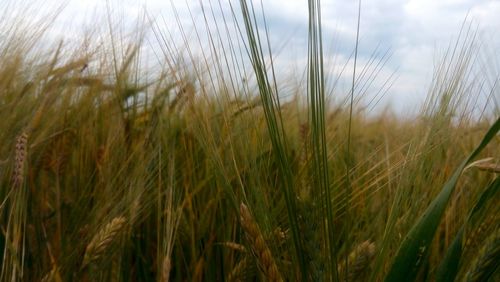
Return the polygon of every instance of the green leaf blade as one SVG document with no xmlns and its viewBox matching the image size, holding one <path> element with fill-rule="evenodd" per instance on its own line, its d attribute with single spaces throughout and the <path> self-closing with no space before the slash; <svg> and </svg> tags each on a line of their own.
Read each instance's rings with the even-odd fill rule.
<svg viewBox="0 0 500 282">
<path fill-rule="evenodd" d="M 448 202 L 459 178 L 464 169 L 484 148 L 496 135 L 500 129 L 500 118 L 498 118 L 488 131 L 474 151 L 460 164 L 451 177 L 446 183 L 441 191 L 417 222 L 412 228 L 402 243 L 397 253 L 393 263 L 385 279 L 386 282 L 409 281 L 414 281 L 417 275 L 418 271 L 428 252 L 429 246 L 432 240 L 443 215 Z"/>
</svg>

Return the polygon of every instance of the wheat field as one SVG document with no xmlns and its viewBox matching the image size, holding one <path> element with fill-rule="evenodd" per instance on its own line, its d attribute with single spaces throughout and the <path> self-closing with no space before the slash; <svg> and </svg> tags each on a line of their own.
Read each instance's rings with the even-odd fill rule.
<svg viewBox="0 0 500 282">
<path fill-rule="evenodd" d="M 109 25 L 104 36 L 47 44 L 46 37 L 56 13 L 32 22 L 20 20 L 0 21 L 0 219 L 1 281 L 498 281 L 500 277 L 499 211 L 500 167 L 500 90 L 497 84 L 500 73 L 488 72 L 470 80 L 478 52 L 474 32 L 468 24 L 437 65 L 425 103 L 414 117 L 402 117 L 388 109 L 370 113 L 356 101 L 363 98 L 359 92 L 342 93 L 325 82 L 327 76 L 323 60 L 319 1 L 309 0 L 308 62 L 298 80 L 278 81 L 266 47 L 269 34 L 262 34 L 262 22 L 254 19 L 252 2 L 233 0 L 232 15 L 238 23 L 238 43 L 211 42 L 203 56 L 192 56 L 189 44 L 176 42 L 145 13 L 142 29 L 124 37 Z M 152 69 L 142 63 L 146 32 L 161 46 L 161 67 Z M 217 42 L 228 25 L 224 19 L 206 26 Z M 353 74 L 353 90 L 363 84 L 362 69 Z M 489 94 L 484 105 L 477 98 L 481 90 Z M 235 78 L 244 73 L 249 79 L 245 81 Z"/>
</svg>

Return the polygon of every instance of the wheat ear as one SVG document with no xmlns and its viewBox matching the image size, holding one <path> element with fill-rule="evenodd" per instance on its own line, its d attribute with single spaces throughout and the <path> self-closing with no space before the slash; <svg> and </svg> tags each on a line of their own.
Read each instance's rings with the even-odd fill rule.
<svg viewBox="0 0 500 282">
<path fill-rule="evenodd" d="M 42 282 L 62 282 L 62 279 L 59 273 L 59 269 L 56 267 L 55 267 L 40 280 Z"/>
<path fill-rule="evenodd" d="M 13 174 L 13 187 L 19 187 L 23 184 L 24 176 L 24 170 L 26 159 L 27 153 L 27 149 L 28 135 L 25 131 L 16 138 L 15 151 L 14 173 Z"/>
<path fill-rule="evenodd" d="M 228 275 L 226 280 L 230 282 L 241 281 L 240 277 L 241 277 L 244 271 L 248 264 L 249 263 L 247 258 L 243 258 L 236 264 Z"/>
<path fill-rule="evenodd" d="M 82 269 L 86 267 L 91 262 L 96 260 L 102 256 L 104 252 L 111 244 L 120 232 L 125 226 L 126 221 L 124 217 L 116 217 L 94 236 L 91 241 L 86 248 L 86 249 L 82 265 Z"/>
<path fill-rule="evenodd" d="M 481 242 L 485 239 L 491 229 L 491 228 L 495 228 L 495 224 L 496 226 L 500 217 L 497 213 L 492 213 L 486 216 L 480 225 L 467 236 L 464 245 L 464 249 L 466 253 L 479 247 Z"/>
<path fill-rule="evenodd" d="M 255 254 L 265 276 L 267 277 L 268 281 L 283 281 L 283 280 L 277 266 L 260 230 L 250 213 L 247 206 L 241 202 L 240 209 L 240 218 L 242 227 L 244 230 L 250 243 L 250 246 Z"/>
<path fill-rule="evenodd" d="M 359 280 L 366 271 L 371 261 L 375 254 L 375 244 L 367 240 L 357 245 L 354 249 L 349 255 L 348 274 L 348 281 L 355 281 Z M 345 265 L 341 264 L 339 267 L 339 272 L 342 278 L 345 274 Z"/>
<path fill-rule="evenodd" d="M 489 157 L 474 162 L 467 166 L 466 169 L 468 169 L 474 167 L 479 169 L 480 170 L 495 173 L 500 173 L 500 165 L 498 161 L 493 158 Z"/>
<path fill-rule="evenodd" d="M 246 250 L 245 246 L 242 245 L 234 242 L 222 242 L 221 245 L 226 247 L 235 251 L 242 252 L 242 253 L 246 252 Z"/>
</svg>

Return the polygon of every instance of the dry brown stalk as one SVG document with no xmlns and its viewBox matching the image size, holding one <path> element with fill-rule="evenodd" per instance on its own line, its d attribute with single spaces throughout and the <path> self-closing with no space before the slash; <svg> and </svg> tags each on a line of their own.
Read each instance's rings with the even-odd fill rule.
<svg viewBox="0 0 500 282">
<path fill-rule="evenodd" d="M 241 202 L 240 209 L 240 218 L 242 227 L 246 234 L 253 252 L 256 256 L 260 266 L 265 276 L 267 277 L 268 281 L 283 281 L 283 280 L 269 248 L 268 247 L 260 230 L 250 213 L 247 206 Z"/>
<path fill-rule="evenodd" d="M 348 272 L 347 276 L 349 281 L 361 281 L 363 275 L 366 271 L 371 261 L 375 254 L 375 244 L 367 240 L 357 245 L 354 249 L 349 255 L 348 260 Z M 339 267 L 339 272 L 342 278 L 345 276 L 345 265 L 341 264 Z"/>
<path fill-rule="evenodd" d="M 99 173 L 102 173 L 104 164 L 108 156 L 108 148 L 105 146 L 103 145 L 98 148 L 98 149 L 95 160 L 97 169 Z"/>
<path fill-rule="evenodd" d="M 85 268 L 91 262 L 96 260 L 101 257 L 111 244 L 118 234 L 122 231 L 126 224 L 126 221 L 124 217 L 116 217 L 101 230 L 95 235 L 87 247 L 85 253 L 82 265 L 82 268 Z"/>
<path fill-rule="evenodd" d="M 51 145 L 45 153 L 43 159 L 43 168 L 49 171 L 51 171 L 55 174 L 62 174 L 64 171 L 68 162 L 70 154 L 69 149 L 71 145 L 69 138 L 63 135 L 52 142 Z"/>
<path fill-rule="evenodd" d="M 16 140 L 15 149 L 15 159 L 13 177 L 13 187 L 19 187 L 23 184 L 24 176 L 24 169 L 27 155 L 27 151 L 28 133 L 24 132 L 18 136 Z"/>
</svg>

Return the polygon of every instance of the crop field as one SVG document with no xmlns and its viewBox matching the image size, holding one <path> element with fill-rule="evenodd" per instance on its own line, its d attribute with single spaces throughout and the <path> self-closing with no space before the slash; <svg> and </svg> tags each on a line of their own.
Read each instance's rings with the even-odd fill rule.
<svg viewBox="0 0 500 282">
<path fill-rule="evenodd" d="M 196 31 L 209 36 L 208 45 L 201 49 L 202 42 L 182 41 L 184 30 L 180 24 L 175 30 L 165 29 L 145 12 L 136 31 L 123 35 L 110 17 L 100 37 L 94 34 L 75 40 L 52 41 L 47 39 L 57 12 L 29 21 L 22 17 L 0 21 L 0 246 L 2 260 L 0 281 L 416 281 L 500 281 L 500 69 L 475 73 L 479 48 L 473 26 L 465 22 L 457 39 L 431 69 L 434 73 L 426 98 L 415 116 L 402 116 L 389 108 L 368 112 L 362 87 L 370 77 L 367 69 L 356 68 L 357 46 L 349 63 L 353 83 L 347 92 L 336 88 L 324 57 L 319 0 L 309 0 L 308 61 L 296 70 L 297 78 L 283 79 L 275 68 L 264 17 L 255 1 L 231 1 L 231 13 L 222 18 L 205 11 L 208 21 L 196 23 Z M 158 46 L 157 67 L 145 63 L 145 48 L 151 41 Z M 228 3 L 213 1 L 212 9 Z"/>
</svg>

